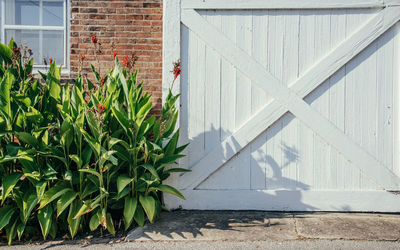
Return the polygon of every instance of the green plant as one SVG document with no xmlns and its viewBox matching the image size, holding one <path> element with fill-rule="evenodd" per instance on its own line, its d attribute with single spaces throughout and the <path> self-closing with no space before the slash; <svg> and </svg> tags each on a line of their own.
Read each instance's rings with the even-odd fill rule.
<svg viewBox="0 0 400 250">
<path fill-rule="evenodd" d="M 51 63 L 47 74 L 42 74 L 43 84 L 32 77 L 33 60 L 11 41 L 9 45 L 0 44 L 0 173 L 2 190 L 0 212 L 0 230 L 6 233 L 9 244 L 17 235 L 19 240 L 24 236 L 34 235 L 40 230 L 45 240 L 48 235 L 53 237 L 68 230 L 72 238 L 80 231 L 95 230 L 99 227 L 115 235 L 117 222 L 123 220 L 125 231 L 135 222 L 142 227 L 146 218 L 152 223 L 159 216 L 162 209 L 161 192 L 167 192 L 184 198 L 178 190 L 162 183 L 171 173 L 189 171 L 181 168 L 167 168 L 183 156 L 181 153 L 187 145 L 178 146 L 179 130 L 175 129 L 178 115 L 175 104 L 179 96 L 169 92 L 160 116 L 150 115 L 152 110 L 151 96 L 143 91 L 142 83 L 137 83 L 137 72 L 132 72 L 127 68 L 121 68 L 116 58 L 114 70 L 101 77 L 92 65 L 95 83 L 79 75 L 75 82 L 61 86 L 60 81 L 61 68 L 57 68 L 55 62 Z"/>
</svg>

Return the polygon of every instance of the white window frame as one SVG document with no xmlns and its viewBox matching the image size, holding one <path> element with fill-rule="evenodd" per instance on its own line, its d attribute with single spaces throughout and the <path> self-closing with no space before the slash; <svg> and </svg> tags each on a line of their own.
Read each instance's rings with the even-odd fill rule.
<svg viewBox="0 0 400 250">
<path fill-rule="evenodd" d="M 63 47 L 64 53 L 64 61 L 58 65 L 63 65 L 61 74 L 68 74 L 70 67 L 70 57 L 69 59 L 70 52 L 69 45 L 70 17 L 69 13 L 70 7 L 70 0 L 63 0 L 63 11 L 64 15 L 63 22 L 63 26 L 45 26 L 41 25 L 43 21 L 42 19 L 43 3 L 44 0 L 39 0 L 39 10 L 40 14 L 39 25 L 11 25 L 5 23 L 5 0 L 0 0 L 1 7 L 1 11 L 0 16 L 1 16 L 0 25 L 0 40 L 2 43 L 6 43 L 9 41 L 5 41 L 5 31 L 10 29 L 13 30 L 28 30 L 51 31 L 64 31 L 64 43 Z M 39 71 L 45 71 L 50 66 L 42 64 L 35 64 L 34 67 L 33 73 L 37 73 Z M 39 50 L 42 50 L 42 36 L 39 36 Z"/>
</svg>

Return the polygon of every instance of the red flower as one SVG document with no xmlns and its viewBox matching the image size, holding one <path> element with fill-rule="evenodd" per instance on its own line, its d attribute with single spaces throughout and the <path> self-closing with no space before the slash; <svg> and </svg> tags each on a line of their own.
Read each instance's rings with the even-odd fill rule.
<svg viewBox="0 0 400 250">
<path fill-rule="evenodd" d="M 81 55 L 81 60 L 82 62 L 85 58 L 85 55 Z"/>
<path fill-rule="evenodd" d="M 53 62 L 53 58 L 49 58 L 49 63 L 51 64 Z"/>
<path fill-rule="evenodd" d="M 92 34 L 91 39 L 92 43 L 96 44 L 98 40 L 95 34 Z"/>
<path fill-rule="evenodd" d="M 105 106 L 101 104 L 97 104 L 97 106 L 100 112 L 102 112 L 106 110 L 106 107 Z"/>
<path fill-rule="evenodd" d="M 123 65 L 126 67 L 128 66 L 128 56 L 124 56 L 122 60 Z"/>
<path fill-rule="evenodd" d="M 113 57 L 115 61 L 115 59 L 117 54 L 115 53 L 117 52 L 113 52 Z"/>
<path fill-rule="evenodd" d="M 181 68 L 180 67 L 176 67 L 173 72 L 175 80 L 178 76 L 179 76 L 181 72 Z"/>
<path fill-rule="evenodd" d="M 181 64 L 180 60 L 177 60 L 177 61 L 173 63 L 173 67 L 174 66 L 172 73 L 173 71 L 174 77 L 174 81 L 181 73 Z"/>
</svg>

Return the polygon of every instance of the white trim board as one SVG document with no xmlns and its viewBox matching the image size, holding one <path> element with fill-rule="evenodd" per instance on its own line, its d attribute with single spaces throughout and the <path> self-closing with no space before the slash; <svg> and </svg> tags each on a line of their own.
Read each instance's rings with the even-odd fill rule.
<svg viewBox="0 0 400 250">
<path fill-rule="evenodd" d="M 187 9 L 337 9 L 360 8 L 383 8 L 385 5 L 382 0 L 301 0 L 303 1 L 295 0 L 267 0 L 269 1 L 261 0 L 182 0 L 182 8 Z M 392 5 L 394 1 L 390 1 Z"/>
<path fill-rule="evenodd" d="M 189 209 L 214 210 L 248 210 L 283 211 L 358 211 L 371 212 L 375 211 L 386 212 L 400 212 L 400 195 L 398 195 L 384 191 L 338 191 L 322 190 L 318 191 L 308 190 L 183 190 L 182 192 L 186 199 L 186 201 L 166 193 L 166 197 L 167 207 Z"/>
</svg>

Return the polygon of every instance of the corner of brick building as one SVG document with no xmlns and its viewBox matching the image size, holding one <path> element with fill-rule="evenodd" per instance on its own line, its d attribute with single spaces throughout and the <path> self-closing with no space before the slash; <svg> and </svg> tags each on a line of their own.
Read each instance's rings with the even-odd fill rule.
<svg viewBox="0 0 400 250">
<path fill-rule="evenodd" d="M 144 89 L 152 94 L 152 99 L 155 112 L 158 116 L 161 112 L 162 104 L 162 0 L 135 0 L 115 1 L 71 0 L 70 4 L 71 8 L 70 37 L 70 78 L 75 78 L 79 69 L 81 55 L 86 55 L 82 67 L 82 74 L 86 74 L 90 78 L 94 78 L 89 65 L 92 64 L 103 74 L 114 67 L 113 51 L 117 54 L 120 64 L 124 56 L 131 58 L 133 52 L 137 57 L 135 69 L 139 69 L 138 80 L 143 82 Z M 91 34 L 96 34 L 98 41 L 101 45 L 101 52 L 96 59 L 94 47 L 91 41 Z"/>
</svg>

